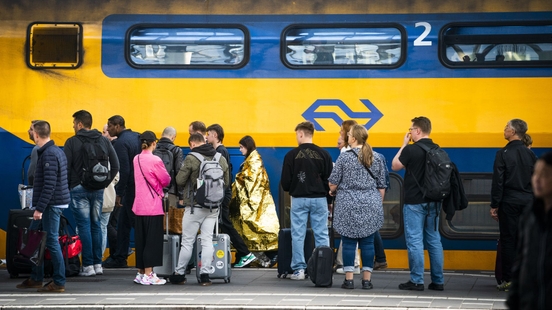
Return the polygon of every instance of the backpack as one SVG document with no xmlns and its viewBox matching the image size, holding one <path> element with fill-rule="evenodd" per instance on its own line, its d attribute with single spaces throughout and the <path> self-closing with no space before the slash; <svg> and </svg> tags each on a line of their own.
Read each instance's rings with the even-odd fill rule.
<svg viewBox="0 0 552 310">
<path fill-rule="evenodd" d="M 81 151 L 83 156 L 83 170 L 81 182 L 81 185 L 87 189 L 92 190 L 97 190 L 106 188 L 111 183 L 110 174 L 110 169 L 108 151 L 107 146 L 102 141 L 103 136 L 91 141 L 91 140 L 77 135 L 77 137 L 82 143 Z"/>
<path fill-rule="evenodd" d="M 211 160 L 206 160 L 204 156 L 196 152 L 189 153 L 200 160 L 199 176 L 197 180 L 197 189 L 194 195 L 196 203 L 203 207 L 212 209 L 220 207 L 224 198 L 224 172 L 222 167 L 220 164 L 221 154 L 217 153 Z"/>
<path fill-rule="evenodd" d="M 422 185 L 419 184 L 416 178 L 414 178 L 424 197 L 432 201 L 440 201 L 449 196 L 451 189 L 451 183 L 452 163 L 447 153 L 438 146 L 433 148 L 432 148 L 420 143 L 415 143 L 426 152 L 425 165 L 425 171 Z"/>
<path fill-rule="evenodd" d="M 172 151 L 173 150 L 168 147 L 163 145 L 158 145 L 157 147 L 152 153 L 162 159 L 163 163 L 164 164 L 167 171 L 170 176 L 172 182 L 175 178 L 174 167 L 174 155 Z M 166 188 L 166 189 L 170 187 L 171 185 L 170 183 Z"/>
</svg>

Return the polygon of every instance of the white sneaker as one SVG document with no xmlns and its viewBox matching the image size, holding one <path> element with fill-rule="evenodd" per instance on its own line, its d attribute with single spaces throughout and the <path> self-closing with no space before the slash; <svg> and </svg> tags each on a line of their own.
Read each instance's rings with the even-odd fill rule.
<svg viewBox="0 0 552 310">
<path fill-rule="evenodd" d="M 94 269 L 96 275 L 103 275 L 103 269 L 101 264 L 95 264 L 93 265 Z"/>
<path fill-rule="evenodd" d="M 146 275 L 142 274 L 140 274 L 139 271 L 136 275 L 135 279 L 134 280 L 133 279 L 134 283 L 138 284 L 142 284 L 141 283 L 142 278 Z"/>
<path fill-rule="evenodd" d="M 159 279 L 156 274 L 152 272 L 148 275 L 144 275 L 141 280 L 141 284 L 144 285 L 163 285 L 167 282 L 166 281 L 165 279 Z"/>
<path fill-rule="evenodd" d="M 305 278 L 305 273 L 303 269 L 298 269 L 291 275 L 290 279 L 295 280 L 304 280 Z"/>
<path fill-rule="evenodd" d="M 344 274 L 346 273 L 343 268 L 337 268 L 336 271 L 336 273 L 340 274 Z M 358 266 L 357 265 L 354 269 L 353 274 L 360 274 L 360 267 Z"/>
<path fill-rule="evenodd" d="M 89 277 L 90 276 L 95 276 L 96 274 L 95 270 L 93 265 L 89 265 L 91 266 L 84 266 L 79 274 L 79 276 Z"/>
</svg>

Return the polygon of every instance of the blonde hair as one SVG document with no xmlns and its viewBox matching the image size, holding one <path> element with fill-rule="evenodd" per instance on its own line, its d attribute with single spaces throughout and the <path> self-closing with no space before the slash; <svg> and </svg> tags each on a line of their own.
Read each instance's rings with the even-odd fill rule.
<svg viewBox="0 0 552 310">
<path fill-rule="evenodd" d="M 361 164 L 368 168 L 372 166 L 373 160 L 373 152 L 371 146 L 367 142 L 368 137 L 368 133 L 366 129 L 360 125 L 353 125 L 351 128 L 352 135 L 356 140 L 359 145 L 363 145 L 358 155 L 358 159 Z"/>
</svg>

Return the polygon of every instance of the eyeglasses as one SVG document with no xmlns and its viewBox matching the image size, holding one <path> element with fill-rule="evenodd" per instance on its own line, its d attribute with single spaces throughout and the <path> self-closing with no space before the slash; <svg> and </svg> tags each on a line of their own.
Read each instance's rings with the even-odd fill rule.
<svg viewBox="0 0 552 310">
<path fill-rule="evenodd" d="M 352 137 L 353 135 L 349 132 L 348 131 L 347 136 Z"/>
<path fill-rule="evenodd" d="M 408 131 L 411 131 L 415 129 L 420 129 L 417 127 L 412 127 L 408 129 L 410 130 Z"/>
</svg>

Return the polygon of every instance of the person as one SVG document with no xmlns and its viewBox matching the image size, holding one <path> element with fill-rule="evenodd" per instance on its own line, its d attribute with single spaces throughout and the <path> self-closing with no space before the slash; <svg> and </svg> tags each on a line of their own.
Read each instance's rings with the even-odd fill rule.
<svg viewBox="0 0 552 310">
<path fill-rule="evenodd" d="M 340 148 L 340 152 L 342 153 L 351 149 L 351 148 L 348 141 L 349 139 L 348 135 L 347 135 L 349 131 L 352 126 L 358 124 L 355 120 L 345 120 L 344 122 L 343 120 L 340 130 L 340 135 L 344 142 L 344 144 L 342 148 Z"/>
<path fill-rule="evenodd" d="M 510 290 L 506 303 L 511 310 L 523 309 L 538 310 L 552 309 L 552 275 L 552 262 L 550 258 L 552 247 L 552 152 L 547 152 L 537 160 L 532 178 L 532 185 L 534 196 L 532 206 L 525 208 L 519 224 L 518 245 L 516 249 L 517 256 L 512 269 Z"/>
<path fill-rule="evenodd" d="M 183 160 L 183 153 L 181 147 L 175 146 L 174 141 L 176 138 L 177 133 L 175 128 L 169 126 L 164 129 L 161 138 L 157 144 L 157 148 L 164 148 L 172 152 L 173 156 L 173 162 L 172 169 L 169 173 L 171 180 L 170 186 L 168 190 L 168 197 L 170 206 L 175 206 L 182 203 L 182 199 L 183 189 L 178 187 L 176 184 L 176 176 L 182 164 Z"/>
<path fill-rule="evenodd" d="M 233 182 L 231 190 L 232 199 L 230 203 L 230 216 L 235 227 L 240 236 L 244 239 L 247 247 L 253 251 L 259 252 L 256 256 L 258 257 L 262 267 L 272 267 L 276 262 L 276 257 L 278 246 L 279 223 L 273 198 L 270 191 L 270 186 L 268 176 L 261 157 L 256 148 L 255 142 L 251 136 L 245 136 L 239 142 L 239 150 L 246 158 L 240 167 L 240 171 L 236 175 L 236 180 Z"/>
<path fill-rule="evenodd" d="M 236 250 L 236 262 L 233 267 L 238 268 L 242 268 L 246 266 L 257 259 L 255 255 L 249 250 L 241 236 L 234 227 L 230 218 L 229 207 L 230 201 L 232 197 L 232 186 L 228 186 L 225 191 L 225 195 L 222 206 L 221 213 L 221 231 L 224 233 L 229 235 L 231 242 Z M 219 153 L 225 158 L 229 166 L 229 171 L 232 172 L 232 165 L 230 159 L 229 153 L 222 143 L 224 138 L 224 129 L 218 124 L 212 124 L 207 129 L 207 143 L 211 144 L 215 149 Z"/>
<path fill-rule="evenodd" d="M 116 244 L 116 230 L 117 224 L 118 212 L 113 212 L 115 209 L 115 196 L 116 198 L 115 186 L 119 180 L 119 172 L 117 174 L 110 184 L 104 190 L 101 219 L 102 243 L 102 253 L 106 253 L 105 252 L 107 246 L 107 242 L 109 239 L 110 250 L 110 254 L 115 252 Z M 116 139 L 110 136 L 107 130 L 107 124 L 105 124 L 103 128 L 102 135 L 108 139 L 113 144 Z"/>
<path fill-rule="evenodd" d="M 355 253 L 359 246 L 363 259 L 363 269 L 362 289 L 372 289 L 371 276 L 375 254 L 374 245 L 374 234 L 383 226 L 383 198 L 386 187 L 386 167 L 380 156 L 374 156 L 371 146 L 367 143 L 368 133 L 366 129 L 360 125 L 353 125 L 348 133 L 351 150 L 341 153 L 328 180 L 331 196 L 336 196 L 333 221 L 335 230 L 341 235 L 343 247 L 343 268 L 346 274 L 342 289 L 354 289 L 353 277 Z"/>
<path fill-rule="evenodd" d="M 109 157 L 109 168 L 108 185 L 115 177 L 119 170 L 119 161 L 111 142 L 106 138 L 96 129 L 91 129 L 92 125 L 92 115 L 87 111 L 83 110 L 79 110 L 72 115 L 73 119 L 73 128 L 76 136 L 68 138 L 63 149 L 67 159 L 68 179 L 71 196 L 70 208 L 75 219 L 78 233 L 82 243 L 82 270 L 78 276 L 93 276 L 103 274 L 102 261 L 102 243 L 103 239 L 102 235 L 101 218 L 104 189 L 94 189 L 86 187 L 82 183 L 86 158 L 85 157 L 82 150 L 85 143 L 100 144 Z"/>
<path fill-rule="evenodd" d="M 35 145 L 31 151 L 30 162 L 27 172 L 27 176 L 28 184 L 29 186 L 33 186 L 34 180 L 34 176 L 36 168 L 36 163 L 38 159 L 38 155 L 37 154 L 39 147 L 35 144 Z M 35 143 L 34 138 L 33 129 L 33 124 L 34 124 L 40 120 L 32 120 L 31 123 L 30 127 L 28 131 L 29 137 L 29 139 Z"/>
<path fill-rule="evenodd" d="M 345 143 L 343 137 L 340 135 L 338 138 L 337 142 L 337 146 L 340 151 L 345 145 Z"/>
<path fill-rule="evenodd" d="M 532 137 L 528 134 L 525 134 L 523 137 L 522 141 L 525 146 L 530 149 L 532 148 L 533 141 Z"/>
<path fill-rule="evenodd" d="M 157 146 L 157 138 L 152 131 L 145 131 L 140 135 L 140 139 L 142 152 L 133 158 L 135 188 L 137 188 L 132 210 L 135 215 L 135 242 L 136 264 L 138 272 L 134 280 L 134 282 L 144 285 L 163 285 L 167 281 L 163 279 L 159 279 L 153 271 L 153 266 L 163 266 L 163 223 L 164 217 L 163 200 L 164 194 L 162 189 L 170 184 L 171 179 L 162 160 L 151 153 Z"/>
<path fill-rule="evenodd" d="M 327 226 L 328 210 L 328 201 L 327 196 L 329 192 L 328 178 L 332 171 L 332 160 L 329 153 L 313 143 L 314 125 L 307 121 L 297 125 L 295 129 L 297 142 L 299 146 L 290 151 L 285 155 L 281 175 L 281 185 L 284 191 L 288 192 L 292 198 L 290 214 L 291 222 L 292 246 L 292 260 L 291 267 L 294 271 L 290 278 L 294 280 L 304 280 L 306 264 L 304 254 L 304 242 L 307 229 L 307 222 L 309 217 L 315 240 L 315 246 L 329 246 L 329 239 Z"/>
<path fill-rule="evenodd" d="M 429 200 L 424 197 L 421 189 L 417 184 L 422 184 L 425 173 L 425 163 L 426 153 L 419 144 L 423 144 L 430 148 L 438 147 L 429 136 L 431 132 L 431 122 L 427 117 L 421 116 L 413 118 L 411 126 L 405 136 L 401 147 L 392 161 L 392 169 L 396 171 L 406 169 L 404 181 L 404 205 L 403 209 L 406 245 L 408 254 L 410 273 L 410 280 L 399 285 L 399 289 L 424 291 L 424 243 L 429 253 L 432 283 L 429 284 L 428 289 L 440 291 L 444 290 L 444 280 L 443 271 L 444 257 L 440 234 L 435 224 L 439 222 L 439 216 L 442 202 Z M 410 146 L 409 141 L 415 142 Z"/>
<path fill-rule="evenodd" d="M 44 275 L 44 264 L 33 266 L 30 277 L 15 287 L 20 289 L 35 288 L 40 292 L 64 292 L 66 280 L 65 273 L 65 264 L 59 240 L 59 233 L 60 219 L 63 210 L 69 207 L 70 197 L 67 173 L 67 160 L 63 151 L 50 139 L 51 129 L 50 124 L 45 121 L 38 121 L 33 124 L 33 139 L 39 148 L 37 152 L 38 158 L 35 173 L 32 208 L 34 208 L 33 219 L 29 228 L 35 230 L 42 224 L 42 230 L 47 232 L 46 245 L 50 252 L 53 269 L 52 281 L 42 286 Z"/>
<path fill-rule="evenodd" d="M 187 156 L 184 160 L 183 164 L 177 175 L 177 185 L 184 187 L 184 200 L 185 210 L 182 222 L 182 231 L 181 248 L 175 272 L 169 278 L 170 282 L 174 284 L 184 284 L 186 280 L 185 276 L 186 268 L 193 252 L 193 247 L 199 228 L 201 232 L 198 236 L 201 240 L 202 256 L 201 254 L 200 285 L 205 286 L 211 285 L 209 274 L 213 273 L 212 259 L 214 250 L 212 239 L 215 226 L 219 213 L 219 208 L 203 208 L 194 201 L 193 193 L 191 189 L 196 188 L 199 175 L 200 163 L 199 159 L 194 156 Z M 196 152 L 204 156 L 206 160 L 211 160 L 217 153 L 211 144 L 205 143 L 204 136 L 200 133 L 194 133 L 190 136 L 188 141 L 192 152 Z M 221 157 L 219 163 L 224 172 L 224 183 L 228 185 L 230 181 L 228 165 L 225 158 Z"/>
<path fill-rule="evenodd" d="M 502 283 L 496 286 L 499 291 L 507 291 L 511 284 L 511 271 L 516 252 L 518 225 L 522 211 L 532 203 L 533 193 L 531 186 L 531 178 L 536 160 L 535 154 L 523 144 L 522 140 L 528 128 L 527 123 L 520 119 L 511 119 L 504 128 L 504 138 L 508 141 L 507 145 L 496 153 L 494 162 L 491 189 L 491 205 L 490 214 L 492 218 L 498 221 L 500 234 L 502 271 Z"/>
<path fill-rule="evenodd" d="M 119 181 L 115 187 L 116 193 L 115 208 L 120 208 L 117 229 L 117 248 L 114 254 L 110 252 L 110 256 L 103 263 L 103 268 L 127 268 L 127 258 L 129 254 L 130 234 L 131 230 L 134 226 L 135 215 L 132 210 L 135 194 L 134 169 L 132 162 L 135 156 L 141 152 L 141 144 L 139 138 L 139 133 L 135 132 L 130 129 L 126 129 L 124 117 L 118 115 L 114 115 L 108 119 L 108 131 L 110 136 L 117 136 L 117 141 L 113 146 L 118 156 L 120 165 L 120 177 Z"/>
<path fill-rule="evenodd" d="M 193 121 L 189 126 L 189 134 L 191 135 L 194 133 L 200 133 L 205 137 L 207 133 L 206 124 L 200 121 Z"/>
</svg>

